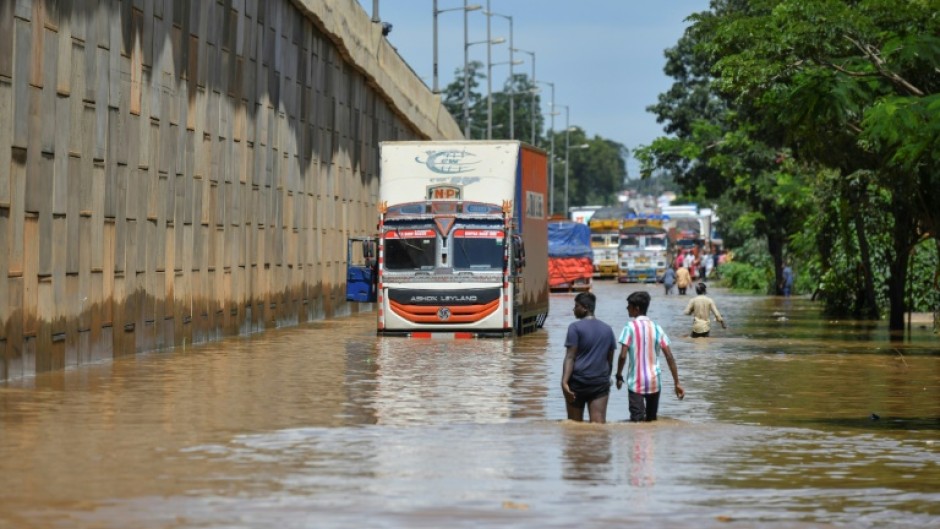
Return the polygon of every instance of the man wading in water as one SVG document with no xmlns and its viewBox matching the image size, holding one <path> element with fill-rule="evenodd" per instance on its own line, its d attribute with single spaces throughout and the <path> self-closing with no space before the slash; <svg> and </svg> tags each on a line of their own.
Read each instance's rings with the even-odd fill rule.
<svg viewBox="0 0 940 529">
<path fill-rule="evenodd" d="M 568 420 L 583 421 L 584 407 L 588 407 L 590 423 L 605 423 L 607 406 L 610 390 L 610 378 L 616 341 L 611 327 L 594 316 L 596 298 L 593 293 L 583 292 L 575 296 L 574 314 L 577 320 L 569 325 L 565 344 L 566 348 L 561 385 L 566 402 Z"/>
<path fill-rule="evenodd" d="M 656 421 L 662 385 L 662 379 L 659 361 L 661 355 L 665 357 L 674 382 L 675 393 L 681 401 L 684 397 L 684 390 L 679 381 L 678 369 L 670 348 L 669 338 L 660 326 L 647 317 L 647 313 L 651 298 L 647 292 L 640 291 L 630 294 L 627 299 L 629 316 L 633 319 L 626 324 L 618 340 L 622 345 L 618 361 L 616 384 L 619 391 L 625 384 L 628 390 L 628 402 L 631 422 Z M 624 366 L 628 368 L 626 379 L 623 375 Z"/>
<path fill-rule="evenodd" d="M 717 308 L 713 300 L 706 295 L 706 287 L 705 283 L 699 283 L 696 287 L 697 296 L 690 300 L 684 312 L 687 315 L 693 315 L 692 338 L 708 337 L 710 332 L 710 320 L 711 314 L 714 314 L 716 320 L 721 324 L 722 328 L 727 328 L 724 320 Z"/>
</svg>

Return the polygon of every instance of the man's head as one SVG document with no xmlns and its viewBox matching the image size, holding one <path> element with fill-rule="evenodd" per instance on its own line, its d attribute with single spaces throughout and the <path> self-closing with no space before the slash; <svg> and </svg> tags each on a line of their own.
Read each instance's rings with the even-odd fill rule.
<svg viewBox="0 0 940 529">
<path fill-rule="evenodd" d="M 627 299 L 628 307 L 628 312 L 634 317 L 633 310 L 635 310 L 637 315 L 646 315 L 650 302 L 650 295 L 645 291 L 640 291 L 630 294 Z"/>
<path fill-rule="evenodd" d="M 596 297 L 593 293 L 587 292 L 580 292 L 575 298 L 575 305 L 574 309 L 575 315 L 579 320 L 594 313 L 596 305 Z"/>
<path fill-rule="evenodd" d="M 707 290 L 706 284 L 702 282 L 700 282 L 696 285 L 695 289 L 697 294 L 702 295 L 706 294 L 706 288 Z"/>
</svg>

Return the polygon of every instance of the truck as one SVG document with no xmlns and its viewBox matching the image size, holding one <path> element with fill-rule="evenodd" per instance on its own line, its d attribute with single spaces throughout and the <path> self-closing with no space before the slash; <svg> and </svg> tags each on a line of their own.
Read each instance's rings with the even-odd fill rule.
<svg viewBox="0 0 940 529">
<path fill-rule="evenodd" d="M 667 233 L 664 227 L 665 216 L 656 214 L 649 215 L 632 215 L 625 219 L 621 226 L 618 251 L 619 257 L 619 269 L 618 282 L 641 282 L 648 283 L 661 281 L 670 262 L 667 244 Z"/>
<path fill-rule="evenodd" d="M 669 242 L 671 259 L 675 259 L 678 254 L 684 252 L 699 252 L 704 244 L 703 233 L 705 233 L 702 219 L 700 215 L 696 204 L 685 204 L 687 205 L 667 206 L 662 208 L 661 212 L 666 218 L 665 226 Z"/>
<path fill-rule="evenodd" d="M 618 258 L 619 232 L 622 222 L 628 215 L 636 213 L 633 209 L 625 206 L 613 206 L 599 209 L 591 217 L 589 223 L 591 234 L 591 243 L 594 255 L 594 278 L 616 278 L 618 274 Z"/>
<path fill-rule="evenodd" d="M 591 245 L 591 234 L 587 225 L 572 220 L 552 220 L 548 226 L 549 286 L 551 291 L 590 291 L 592 287 L 593 269 L 593 251 Z"/>
<path fill-rule="evenodd" d="M 377 233 L 348 239 L 347 301 L 377 303 L 377 334 L 428 337 L 450 336 L 458 338 L 523 335 L 541 328 L 548 315 L 549 299 L 547 241 L 547 153 L 518 141 L 392 141 L 380 143 L 380 176 Z"/>
</svg>

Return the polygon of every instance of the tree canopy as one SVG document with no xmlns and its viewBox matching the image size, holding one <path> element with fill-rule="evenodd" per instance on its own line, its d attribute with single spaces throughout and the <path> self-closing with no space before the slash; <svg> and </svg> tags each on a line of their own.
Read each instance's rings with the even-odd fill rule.
<svg viewBox="0 0 940 529">
<path fill-rule="evenodd" d="M 823 282 L 836 277 L 858 277 L 861 288 L 852 289 L 853 302 L 845 304 L 846 292 L 826 292 L 840 306 L 852 305 L 863 314 L 877 315 L 886 297 L 891 328 L 902 328 L 910 253 L 923 239 L 932 239 L 940 252 L 938 216 L 940 212 L 940 170 L 940 0 L 713 0 L 708 11 L 691 16 L 692 24 L 675 48 L 668 51 L 666 72 L 677 81 L 652 109 L 673 136 L 662 138 L 641 151 L 647 172 L 657 167 L 672 171 L 685 192 L 744 205 L 734 222 L 753 222 L 754 233 L 765 237 L 778 265 L 789 249 L 800 249 Z M 934 273 L 935 288 L 940 277 L 939 268 Z"/>
</svg>

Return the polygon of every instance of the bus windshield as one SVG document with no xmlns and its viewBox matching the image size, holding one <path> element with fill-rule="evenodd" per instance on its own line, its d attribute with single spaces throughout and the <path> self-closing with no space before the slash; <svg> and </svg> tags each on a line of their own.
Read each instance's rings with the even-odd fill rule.
<svg viewBox="0 0 940 529">
<path fill-rule="evenodd" d="M 486 270 L 502 270 L 504 262 L 505 250 L 504 252 L 505 236 L 503 230 L 491 229 L 457 229 L 454 233 L 453 265 L 455 269 Z"/>
<path fill-rule="evenodd" d="M 429 229 L 402 229 L 387 231 L 385 237 L 384 261 L 386 270 L 434 270 L 436 263 L 438 238 L 435 230 Z"/>
</svg>

